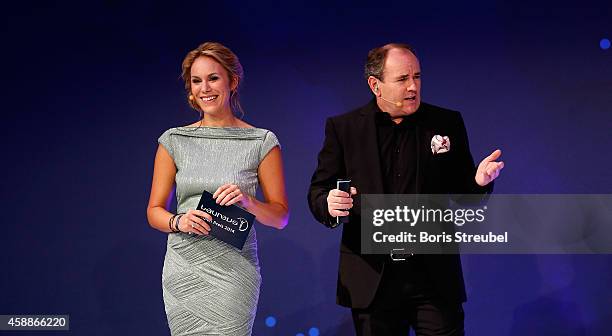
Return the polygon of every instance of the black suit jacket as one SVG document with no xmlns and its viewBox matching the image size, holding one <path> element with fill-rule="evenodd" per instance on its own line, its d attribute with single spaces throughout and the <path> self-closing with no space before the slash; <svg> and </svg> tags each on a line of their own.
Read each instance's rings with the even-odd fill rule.
<svg viewBox="0 0 612 336">
<path fill-rule="evenodd" d="M 329 216 L 326 199 L 330 189 L 334 189 L 338 178 L 349 178 L 358 191 L 349 218 L 349 223 L 343 225 L 337 293 L 337 304 L 354 308 L 366 308 L 371 302 L 378 287 L 388 255 L 361 255 L 360 250 L 360 194 L 383 194 L 383 188 L 375 121 L 375 113 L 381 112 L 373 99 L 369 104 L 345 114 L 329 118 L 326 122 L 324 144 L 318 156 L 318 166 L 312 177 L 308 197 L 310 209 L 316 219 L 327 227 L 336 227 L 335 219 Z M 469 148 L 468 140 L 462 117 L 458 112 L 445 109 L 422 102 L 416 113 L 417 151 L 416 157 L 406 157 L 406 160 L 414 160 L 417 167 L 417 194 L 447 194 L 490 193 L 492 185 L 482 188 L 475 183 L 474 178 L 476 170 Z M 460 259 L 459 255 L 421 255 L 437 295 L 450 302 L 464 302 L 466 298 Z M 431 149 L 431 138 L 436 135 L 449 136 L 451 149 L 446 153 L 433 155 Z"/>
</svg>

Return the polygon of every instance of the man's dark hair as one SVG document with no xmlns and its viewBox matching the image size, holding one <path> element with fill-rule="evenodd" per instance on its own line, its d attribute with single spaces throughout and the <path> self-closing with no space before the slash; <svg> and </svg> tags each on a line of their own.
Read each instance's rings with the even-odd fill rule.
<svg viewBox="0 0 612 336">
<path fill-rule="evenodd" d="M 364 74 L 366 80 L 371 76 L 383 81 L 383 74 L 384 66 L 389 50 L 397 48 L 401 49 L 405 49 L 409 51 L 416 56 L 414 49 L 410 45 L 403 43 L 390 43 L 383 46 L 372 49 L 368 53 Z"/>
</svg>

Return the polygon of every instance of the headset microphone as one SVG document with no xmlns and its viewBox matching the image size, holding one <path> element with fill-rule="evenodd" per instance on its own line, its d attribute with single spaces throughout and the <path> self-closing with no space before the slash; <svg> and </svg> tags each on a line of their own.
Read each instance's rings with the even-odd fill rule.
<svg viewBox="0 0 612 336">
<path fill-rule="evenodd" d="M 403 102 L 399 101 L 400 102 L 396 102 L 390 101 L 386 99 L 381 96 L 379 98 L 389 103 L 393 104 L 397 107 L 399 108 L 403 106 Z"/>
<path fill-rule="evenodd" d="M 387 102 L 395 105 L 396 107 L 401 108 L 403 106 L 403 102 L 401 101 L 396 102 L 390 101 L 382 97 L 382 93 L 380 97 L 379 95 L 379 98 Z M 379 88 L 377 83 L 375 87 L 375 92 L 378 93 Z"/>
</svg>

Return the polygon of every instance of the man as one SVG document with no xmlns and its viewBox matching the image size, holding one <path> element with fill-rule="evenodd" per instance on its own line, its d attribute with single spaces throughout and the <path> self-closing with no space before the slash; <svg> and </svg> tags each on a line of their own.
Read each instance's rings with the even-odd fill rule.
<svg viewBox="0 0 612 336">
<path fill-rule="evenodd" d="M 405 44 L 392 43 L 369 51 L 365 72 L 368 85 L 375 97 L 369 104 L 348 113 L 327 119 L 324 144 L 318 156 L 318 166 L 312 177 L 308 198 L 311 211 L 318 221 L 329 227 L 337 227 L 337 216 L 349 216 L 349 222 L 343 225 L 337 293 L 337 304 L 351 308 L 356 335 L 407 335 L 411 326 L 420 335 L 464 335 L 464 319 L 462 305 L 466 298 L 459 255 L 364 255 L 360 253 L 360 201 L 356 194 L 444 194 L 491 193 L 493 181 L 503 167 L 503 162 L 496 162 L 502 151 L 497 150 L 475 167 L 469 148 L 466 130 L 460 113 L 420 102 L 421 74 L 419 62 L 412 48 Z M 336 182 L 340 178 L 351 179 L 351 194 L 335 189 Z M 432 151 L 432 138 L 436 144 L 436 150 Z"/>
</svg>

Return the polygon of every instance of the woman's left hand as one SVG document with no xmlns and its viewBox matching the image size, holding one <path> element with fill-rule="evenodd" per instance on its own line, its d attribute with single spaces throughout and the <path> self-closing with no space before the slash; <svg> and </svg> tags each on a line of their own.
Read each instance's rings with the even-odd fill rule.
<svg viewBox="0 0 612 336">
<path fill-rule="evenodd" d="M 247 208 L 251 205 L 251 199 L 249 195 L 244 195 L 237 185 L 233 184 L 224 184 L 217 189 L 213 195 L 213 198 L 216 199 L 216 203 L 222 205 L 228 206 L 237 203 L 239 203 L 242 207 Z"/>
</svg>

